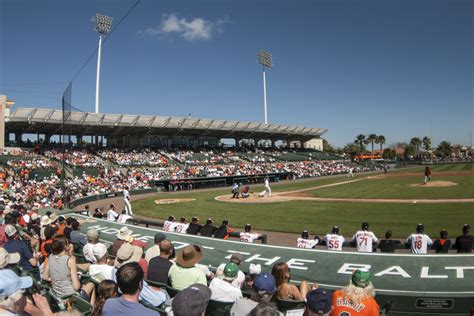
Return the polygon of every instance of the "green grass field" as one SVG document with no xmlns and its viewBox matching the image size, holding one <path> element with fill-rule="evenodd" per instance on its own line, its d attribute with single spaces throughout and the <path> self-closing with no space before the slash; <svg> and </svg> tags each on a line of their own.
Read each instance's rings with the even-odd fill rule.
<svg viewBox="0 0 474 316">
<path fill-rule="evenodd" d="M 247 223 L 251 223 L 255 229 L 297 233 L 307 228 L 311 234 L 326 234 L 334 224 L 340 226 L 342 235 L 351 235 L 359 228 L 362 221 L 368 221 L 376 234 L 382 236 L 387 228 L 392 229 L 395 237 L 405 237 L 414 230 L 417 223 L 424 222 L 427 233 L 433 237 L 437 236 L 442 228 L 448 229 L 451 237 L 459 234 L 461 226 L 465 223 L 474 224 L 474 203 L 418 204 L 394 204 L 382 203 L 378 204 L 304 201 L 297 201 L 261 204 L 243 204 L 219 202 L 213 199 L 217 196 L 230 193 L 228 189 L 209 191 L 198 191 L 170 194 L 158 194 L 153 198 L 134 201 L 133 206 L 136 213 L 141 215 L 158 218 L 165 218 L 170 214 L 189 217 L 198 216 L 202 221 L 209 217 L 218 222 L 225 218 L 229 219 L 232 227 L 241 228 Z M 312 195 L 320 197 L 369 198 L 431 199 L 442 198 L 452 199 L 457 198 L 474 198 L 474 189 L 473 164 L 460 164 L 458 165 L 442 165 L 433 167 L 433 180 L 451 181 L 459 184 L 452 187 L 414 187 L 410 184 L 421 183 L 423 176 L 423 167 L 408 168 L 403 170 L 391 170 L 389 174 L 396 174 L 396 177 L 381 179 L 366 179 L 376 174 L 357 174 L 354 179 L 362 178 L 363 180 L 353 183 L 309 191 Z M 333 183 L 347 181 L 347 177 L 326 177 L 307 181 L 287 182 L 273 185 L 271 190 L 278 192 L 308 188 Z M 197 201 L 166 205 L 155 205 L 154 200 L 167 198 L 193 198 Z M 262 186 L 252 186 L 251 190 L 257 192 L 262 189 Z"/>
</svg>

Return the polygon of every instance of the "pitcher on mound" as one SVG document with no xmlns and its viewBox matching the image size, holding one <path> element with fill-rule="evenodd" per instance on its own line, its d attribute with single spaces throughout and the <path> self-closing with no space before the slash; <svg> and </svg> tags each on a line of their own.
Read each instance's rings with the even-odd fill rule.
<svg viewBox="0 0 474 316">
<path fill-rule="evenodd" d="M 266 193 L 267 193 L 270 198 L 272 196 L 271 189 L 269 182 L 269 178 L 267 177 L 265 177 L 264 182 L 264 189 L 259 195 L 259 197 L 264 197 Z"/>
</svg>

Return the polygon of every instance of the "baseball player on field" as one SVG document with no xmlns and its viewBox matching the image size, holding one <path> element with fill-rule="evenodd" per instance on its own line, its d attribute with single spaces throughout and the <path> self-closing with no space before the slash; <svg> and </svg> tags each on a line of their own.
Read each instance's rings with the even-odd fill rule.
<svg viewBox="0 0 474 316">
<path fill-rule="evenodd" d="M 376 236 L 375 236 L 373 232 L 369 231 L 369 225 L 367 222 L 363 222 L 361 226 L 361 230 L 358 231 L 353 235 L 352 240 L 353 243 L 356 243 L 356 245 L 358 252 L 373 252 L 373 249 L 376 244 L 378 240 Z"/>
<path fill-rule="evenodd" d="M 246 224 L 243 232 L 240 233 L 240 241 L 242 242 L 253 243 L 254 240 L 256 240 L 261 237 L 261 234 L 251 232 L 251 226 L 250 224 Z"/>
<path fill-rule="evenodd" d="M 267 193 L 270 198 L 272 195 L 272 193 L 270 185 L 269 177 L 265 177 L 264 182 L 264 189 L 259 195 L 260 197 L 264 197 Z"/>
<path fill-rule="evenodd" d="M 129 191 L 128 192 L 129 187 L 127 186 L 125 186 L 123 192 L 124 202 L 125 208 L 127 215 L 132 216 L 133 218 L 133 214 L 131 202 L 131 197 Z"/>
<path fill-rule="evenodd" d="M 297 246 L 298 248 L 302 248 L 311 249 L 316 247 L 320 240 L 317 236 L 314 240 L 310 240 L 309 238 L 309 235 L 307 230 L 304 230 L 301 235 L 302 236 L 297 239 Z"/>
<path fill-rule="evenodd" d="M 424 231 L 424 225 L 422 224 L 418 224 L 416 228 L 416 233 L 412 234 L 407 238 L 406 245 L 410 247 L 413 254 L 427 254 L 427 250 L 429 246 L 430 246 L 434 243 L 433 242 L 427 235 L 423 233 Z"/>
<path fill-rule="evenodd" d="M 326 245 L 328 250 L 341 251 L 342 251 L 343 243 L 345 242 L 345 238 L 343 236 L 339 235 L 339 227 L 335 225 L 332 229 L 332 233 L 330 234 L 326 234 L 323 239 L 323 241 Z"/>
</svg>

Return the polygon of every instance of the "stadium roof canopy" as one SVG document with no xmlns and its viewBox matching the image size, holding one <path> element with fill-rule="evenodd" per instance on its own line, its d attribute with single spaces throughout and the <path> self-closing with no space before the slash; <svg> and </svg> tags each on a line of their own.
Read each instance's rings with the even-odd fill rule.
<svg viewBox="0 0 474 316">
<path fill-rule="evenodd" d="M 238 138 L 277 139 L 288 139 L 307 140 L 319 137 L 328 130 L 321 128 L 314 128 L 276 124 L 267 124 L 256 122 L 245 122 L 226 120 L 219 120 L 162 116 L 93 113 L 87 112 L 70 112 L 70 116 L 66 121 L 67 129 L 73 135 L 99 135 L 116 137 L 120 136 L 141 135 L 160 135 L 172 137 L 181 136 L 200 136 L 226 138 Z M 5 120 L 7 133 L 37 133 L 54 135 L 61 134 L 63 115 L 63 110 L 38 108 L 16 108 Z"/>
</svg>

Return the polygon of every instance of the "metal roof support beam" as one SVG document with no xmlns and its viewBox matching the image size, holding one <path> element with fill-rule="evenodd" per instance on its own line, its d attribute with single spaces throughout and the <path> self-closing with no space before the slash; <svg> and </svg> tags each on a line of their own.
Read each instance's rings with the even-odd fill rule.
<svg viewBox="0 0 474 316">
<path fill-rule="evenodd" d="M 207 129 L 209 129 L 214 122 L 216 120 L 211 120 L 211 122 L 204 127 Z"/>
<path fill-rule="evenodd" d="M 162 127 L 165 128 L 168 126 L 172 118 L 171 116 L 167 118 L 167 119 L 164 123 Z"/>
<path fill-rule="evenodd" d="M 44 122 L 46 122 L 51 118 L 55 111 L 56 110 L 51 110 L 47 115 L 45 119 L 44 118 Z"/>
<path fill-rule="evenodd" d="M 131 123 L 132 126 L 136 126 L 140 117 L 140 115 L 137 115 L 136 117 Z"/>
<path fill-rule="evenodd" d="M 151 127 L 155 121 L 157 116 L 155 116 L 151 119 L 150 120 L 147 124 L 147 127 Z"/>
<path fill-rule="evenodd" d="M 85 113 L 84 113 L 80 120 L 80 124 L 83 124 L 88 116 L 89 113 L 87 112 Z"/>
<path fill-rule="evenodd" d="M 181 128 L 184 124 L 187 119 L 185 118 L 178 124 L 178 128 Z"/>
<path fill-rule="evenodd" d="M 222 129 L 224 127 L 227 122 L 227 121 L 226 119 L 223 123 L 218 126 L 218 129 Z"/>
<path fill-rule="evenodd" d="M 194 128 L 198 126 L 198 125 L 201 121 L 201 119 L 198 119 L 192 126 L 192 128 Z"/>
<path fill-rule="evenodd" d="M 98 124 L 101 125 L 102 125 L 105 118 L 106 114 L 103 114 L 101 118 L 99 119 Z"/>
<path fill-rule="evenodd" d="M 34 116 L 36 113 L 38 109 L 37 108 L 33 110 L 28 114 L 28 121 L 31 121 Z"/>
<path fill-rule="evenodd" d="M 121 122 L 123 117 L 123 113 L 122 115 L 120 115 L 118 119 L 115 121 L 114 125 L 118 126 Z"/>
</svg>

